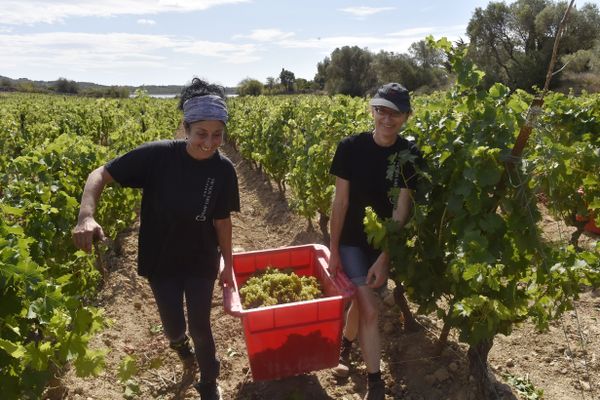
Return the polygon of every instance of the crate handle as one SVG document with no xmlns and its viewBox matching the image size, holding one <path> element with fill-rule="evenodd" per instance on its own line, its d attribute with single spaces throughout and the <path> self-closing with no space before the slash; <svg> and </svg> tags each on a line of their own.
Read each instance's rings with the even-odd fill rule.
<svg viewBox="0 0 600 400">
<path fill-rule="evenodd" d="M 338 291 L 340 295 L 344 298 L 349 298 L 354 296 L 356 289 L 355 285 L 351 282 L 347 276 L 340 267 L 338 269 L 335 276 L 331 276 L 328 267 L 328 261 L 322 255 L 317 258 L 321 266 L 328 279 L 330 279 Z"/>
</svg>

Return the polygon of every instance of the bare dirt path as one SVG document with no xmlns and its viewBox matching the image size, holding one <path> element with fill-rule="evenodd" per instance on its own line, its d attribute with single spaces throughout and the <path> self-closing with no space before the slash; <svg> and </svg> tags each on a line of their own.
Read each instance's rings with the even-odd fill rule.
<svg viewBox="0 0 600 400">
<path fill-rule="evenodd" d="M 162 335 L 161 326 L 147 282 L 136 275 L 137 228 L 133 227 L 119 237 L 120 253 L 111 260 L 112 271 L 97 300 L 111 322 L 110 327 L 91 341 L 94 348 L 108 349 L 105 371 L 98 377 L 79 378 L 70 370 L 61 379 L 63 394 L 52 397 L 73 400 L 124 399 L 124 386 L 118 381 L 117 373 L 120 362 L 128 354 L 136 359 L 139 371 L 133 378 L 139 387 L 138 399 L 176 399 L 181 366 Z M 574 311 L 552 326 L 549 333 L 538 335 L 528 323 L 520 327 L 509 337 L 498 337 L 490 355 L 490 363 L 496 377 L 502 382 L 504 374 L 530 378 L 535 387 L 545 390 L 545 399 L 560 400 L 600 400 L 600 297 L 590 292 L 585 292 Z M 451 335 L 450 344 L 439 358 L 431 355 L 441 324 L 432 316 L 419 316 L 419 320 L 426 329 L 417 333 L 404 333 L 399 312 L 389 293 L 382 296 L 383 317 L 380 325 L 384 335 L 383 375 L 388 388 L 387 399 L 432 400 L 475 400 L 467 371 L 466 346 L 457 343 L 457 338 Z M 224 312 L 220 287 L 216 287 L 213 301 L 212 322 L 218 353 L 222 363 L 221 383 L 224 399 L 281 400 L 362 399 L 365 392 L 365 373 L 358 350 L 353 351 L 354 366 L 349 378 L 341 381 L 334 379 L 329 371 L 319 371 L 295 377 L 265 382 L 253 382 L 250 374 L 241 322 Z M 257 250 L 291 245 L 323 242 L 317 232 L 307 232 L 306 222 L 290 211 L 285 200 L 254 170 L 229 147 L 224 146 L 224 151 L 236 165 L 240 182 L 241 212 L 233 216 L 235 251 Z M 506 387 L 498 391 L 498 399 L 518 399 L 518 394 Z M 187 388 L 179 399 L 198 399 L 194 388 Z"/>
</svg>

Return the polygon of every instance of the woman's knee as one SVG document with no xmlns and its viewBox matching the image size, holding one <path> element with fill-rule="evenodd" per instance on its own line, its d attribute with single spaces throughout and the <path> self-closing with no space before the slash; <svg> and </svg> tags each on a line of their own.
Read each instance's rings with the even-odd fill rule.
<svg viewBox="0 0 600 400">
<path fill-rule="evenodd" d="M 364 316 L 361 312 L 361 318 L 363 318 L 363 321 L 369 324 L 377 324 L 379 319 L 379 311 L 376 309 L 368 309 L 364 314 Z"/>
<path fill-rule="evenodd" d="M 373 323 L 377 323 L 379 318 L 379 307 L 371 302 L 365 301 L 360 304 L 359 317 L 362 322 L 370 324 Z"/>
</svg>

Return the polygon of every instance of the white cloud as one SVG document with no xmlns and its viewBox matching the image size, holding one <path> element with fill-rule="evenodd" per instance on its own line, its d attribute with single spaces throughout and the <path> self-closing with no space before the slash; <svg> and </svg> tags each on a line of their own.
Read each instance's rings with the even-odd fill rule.
<svg viewBox="0 0 600 400">
<path fill-rule="evenodd" d="M 443 27 L 435 28 L 417 28 L 393 33 L 380 36 L 340 36 L 326 37 L 314 39 L 296 40 L 289 39 L 280 41 L 278 44 L 285 48 L 304 49 L 302 48 L 322 50 L 320 51 L 326 55 L 336 48 L 340 48 L 344 46 L 357 46 L 361 48 L 367 48 L 372 52 L 378 52 L 381 50 L 398 53 L 406 52 L 412 43 L 422 40 L 429 34 L 433 34 L 435 38 L 439 38 L 435 33 L 445 32 L 444 36 L 451 40 L 457 40 L 461 33 L 460 31 L 455 34 L 450 33 Z"/>
<path fill-rule="evenodd" d="M 165 57 L 156 52 L 161 49 L 174 45 L 172 39 L 164 36 L 158 36 L 127 34 L 95 34 L 64 32 L 56 32 L 30 35 L 0 35 L 0 52 L 17 65 L 39 66 L 39 68 L 47 68 L 58 67 L 70 70 L 99 69 L 115 69 L 121 67 L 144 67 L 161 65 Z"/>
<path fill-rule="evenodd" d="M 410 39 L 405 39 L 389 37 L 359 36 L 338 36 L 336 37 L 329 37 L 316 39 L 300 40 L 287 40 L 281 42 L 282 47 L 291 48 L 306 48 L 323 49 L 325 50 L 330 49 L 332 50 L 337 47 L 350 46 L 367 47 L 372 51 L 386 47 L 402 47 L 405 42 L 411 43 Z"/>
<path fill-rule="evenodd" d="M 378 7 L 359 6 L 355 7 L 348 7 L 339 10 L 353 15 L 353 16 L 364 18 L 364 17 L 387 11 L 394 10 L 394 7 Z"/>
<path fill-rule="evenodd" d="M 387 34 L 390 36 L 405 37 L 413 37 L 417 36 L 422 38 L 436 31 L 437 29 L 433 27 L 420 27 L 407 29 Z"/>
<path fill-rule="evenodd" d="M 261 42 L 269 42 L 273 41 L 284 40 L 294 36 L 295 34 L 292 32 L 284 32 L 278 29 L 256 29 L 251 31 L 253 32 L 248 35 L 237 35 L 233 36 L 233 39 L 249 39 Z"/>
<path fill-rule="evenodd" d="M 428 35 L 440 36 L 459 35 L 463 34 L 466 30 L 467 25 L 454 25 L 450 26 L 445 26 L 423 27 L 414 28 L 406 29 L 388 34 L 389 36 L 406 37 L 418 37 L 422 39 Z"/>
<path fill-rule="evenodd" d="M 110 71 L 125 68 L 159 68 L 170 67 L 185 59 L 184 54 L 191 57 L 198 56 L 221 59 L 225 62 L 235 64 L 251 62 L 258 59 L 256 46 L 252 45 L 235 45 L 217 42 L 199 41 L 188 38 L 178 38 L 170 36 L 119 33 L 99 34 L 63 32 L 24 35 L 0 34 L 0 54 L 3 54 L 3 61 L 8 60 L 2 67 L 15 68 L 20 65 L 48 69 L 56 68 L 67 71 L 102 70 Z M 193 62 L 198 62 L 197 57 Z"/>
<path fill-rule="evenodd" d="M 233 4 L 247 2 L 252 0 L 105 0 L 101 1 L 95 0 L 62 0 L 49 2 L 42 0 L 2 0 L 2 19 L 0 23 L 11 25 L 30 25 L 38 23 L 47 23 L 51 24 L 61 22 L 70 17 L 104 17 L 120 15 L 150 15 L 165 12 L 182 12 L 201 11 L 209 8 L 227 4 Z"/>
<path fill-rule="evenodd" d="M 156 23 L 156 21 L 151 19 L 138 19 L 137 22 L 138 24 L 143 25 L 155 25 Z"/>
<path fill-rule="evenodd" d="M 238 45 L 220 42 L 196 41 L 198 40 L 187 43 L 180 43 L 174 50 L 175 52 L 196 55 L 220 58 L 224 59 L 227 63 L 238 64 L 248 63 L 259 60 L 261 58 L 256 54 L 258 49 L 255 45 L 247 44 Z"/>
</svg>

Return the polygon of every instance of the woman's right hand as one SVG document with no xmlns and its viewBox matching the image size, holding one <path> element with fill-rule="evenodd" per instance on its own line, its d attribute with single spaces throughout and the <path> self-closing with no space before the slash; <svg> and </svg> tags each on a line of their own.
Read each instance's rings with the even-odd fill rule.
<svg viewBox="0 0 600 400">
<path fill-rule="evenodd" d="M 92 244 L 94 240 L 101 241 L 105 239 L 104 233 L 102 227 L 96 222 L 94 218 L 90 216 L 79 220 L 72 232 L 73 241 L 76 247 L 88 253 L 91 253 Z"/>
<path fill-rule="evenodd" d="M 340 267 L 340 261 L 339 252 L 337 251 L 333 251 L 333 249 L 330 253 L 329 263 L 328 264 L 328 268 L 329 272 L 332 277 L 336 277 L 337 271 Z"/>
</svg>

